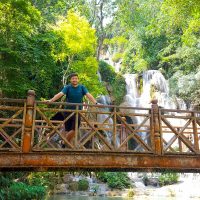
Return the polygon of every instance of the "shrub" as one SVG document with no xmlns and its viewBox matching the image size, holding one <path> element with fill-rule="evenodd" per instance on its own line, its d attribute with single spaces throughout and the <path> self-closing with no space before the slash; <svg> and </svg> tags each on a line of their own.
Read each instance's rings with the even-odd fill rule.
<svg viewBox="0 0 200 200">
<path fill-rule="evenodd" d="M 110 188 L 115 188 L 119 189 L 128 188 L 130 186 L 131 186 L 130 180 L 128 176 L 127 177 L 127 173 L 123 172 L 101 172 L 97 174 L 97 178 L 102 181 L 107 183 Z"/>
<path fill-rule="evenodd" d="M 176 173 L 165 173 L 167 172 L 163 173 L 159 176 L 159 182 L 160 186 L 166 185 L 173 184 L 178 182 L 179 175 Z"/>
<path fill-rule="evenodd" d="M 130 199 L 130 197 L 134 197 L 135 193 L 133 189 L 129 189 L 128 191 L 128 195 L 127 195 Z"/>
<path fill-rule="evenodd" d="M 89 182 L 87 180 L 83 179 L 81 180 L 79 180 L 78 185 L 78 190 L 83 191 L 84 191 L 88 190 L 89 186 Z"/>
<path fill-rule="evenodd" d="M 113 91 L 113 95 L 115 98 L 115 104 L 119 105 L 123 100 L 123 99 L 126 94 L 126 85 L 124 77 L 122 75 L 118 74 L 115 78 L 115 80 L 112 85 Z"/>
<path fill-rule="evenodd" d="M 113 67 L 107 63 L 103 61 L 100 61 L 99 64 L 99 71 L 102 77 L 102 81 L 103 81 L 107 82 L 112 83 L 115 79 L 116 74 Z"/>
<path fill-rule="evenodd" d="M 38 200 L 43 199 L 46 193 L 46 189 L 42 186 L 30 186 L 20 182 L 15 182 L 17 183 L 14 183 L 10 186 L 9 191 L 7 198 L 9 200 L 13 199 L 14 196 L 15 198 L 15 200 L 22 200 L 20 199 L 27 200 L 37 199 Z"/>
<path fill-rule="evenodd" d="M 101 75 L 102 79 L 102 81 L 106 82 L 112 87 L 112 91 L 111 94 L 114 98 L 115 100 L 115 104 L 118 105 L 122 102 L 124 95 L 125 97 L 126 91 L 126 85 L 124 77 L 122 75 L 118 74 L 114 71 L 114 68 L 105 62 L 104 61 L 100 61 L 99 64 L 99 71 Z"/>
</svg>

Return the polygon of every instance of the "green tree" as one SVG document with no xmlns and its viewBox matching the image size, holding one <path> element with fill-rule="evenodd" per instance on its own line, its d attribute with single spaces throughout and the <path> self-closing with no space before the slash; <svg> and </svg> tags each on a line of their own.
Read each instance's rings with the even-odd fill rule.
<svg viewBox="0 0 200 200">
<path fill-rule="evenodd" d="M 95 29 L 91 28 L 91 27 L 87 20 L 76 13 L 69 11 L 67 17 L 67 18 L 57 23 L 58 24 L 54 27 L 54 31 L 60 38 L 57 44 L 58 44 L 57 50 L 54 52 L 54 56 L 58 63 L 59 62 L 65 64 L 65 68 L 63 78 L 63 84 L 67 83 L 66 82 L 66 78 L 68 74 L 75 71 L 79 73 L 81 82 L 85 84 L 90 91 L 95 95 L 99 94 L 103 92 L 102 87 L 98 80 L 97 72 L 98 68 L 98 64 L 96 58 L 95 59 L 96 42 Z"/>
<path fill-rule="evenodd" d="M 28 39 L 32 36 L 37 32 L 37 28 L 36 28 L 40 21 L 40 14 L 28 1 L 22 1 L 10 0 L 6 1 L 0 2 L 0 24 L 1 28 L 0 37 L 0 89 L 7 94 L 11 94 L 12 93 L 17 96 L 22 94 L 21 91 L 25 90 L 30 87 L 30 85 L 27 80 L 27 61 L 25 57 L 24 59 L 24 54 L 26 54 L 26 46 Z"/>
</svg>

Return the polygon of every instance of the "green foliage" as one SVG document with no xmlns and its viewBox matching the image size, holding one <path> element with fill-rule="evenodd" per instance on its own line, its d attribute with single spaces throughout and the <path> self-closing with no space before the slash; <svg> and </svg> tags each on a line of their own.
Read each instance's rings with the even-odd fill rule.
<svg viewBox="0 0 200 200">
<path fill-rule="evenodd" d="M 118 105 L 122 102 L 124 97 L 126 93 L 126 85 L 125 80 L 123 76 L 119 74 L 117 74 L 117 75 L 114 82 L 112 84 L 113 91 L 112 92 L 115 98 L 115 104 Z"/>
<path fill-rule="evenodd" d="M 101 75 L 102 79 L 102 81 L 107 82 L 112 88 L 112 90 L 111 95 L 114 96 L 115 101 L 114 103 L 118 105 L 121 103 L 126 92 L 126 85 L 124 77 L 122 75 L 118 74 L 115 72 L 113 67 L 109 65 L 105 62 L 104 61 L 100 61 L 99 64 L 99 71 Z"/>
<path fill-rule="evenodd" d="M 200 95 L 200 75 L 199 71 L 195 74 L 196 73 L 192 72 L 186 75 L 184 75 L 182 71 L 178 71 L 170 78 L 169 82 L 171 90 L 171 94 L 174 95 L 174 94 L 180 97 L 186 101 L 184 102 L 191 103 L 198 105 L 200 104 L 199 93 Z"/>
<path fill-rule="evenodd" d="M 48 23 L 53 23 L 57 21 L 62 16 L 66 16 L 67 11 L 73 8 L 76 12 L 77 11 L 81 12 L 81 14 L 86 15 L 88 15 L 88 8 L 85 4 L 85 1 L 83 0 L 72 0 L 68 1 L 64 0 L 56 0 L 52 1 L 46 0 L 40 1 L 42 0 L 31 0 L 32 4 L 39 10 L 40 10 L 44 22 L 44 26 L 48 25 Z"/>
<path fill-rule="evenodd" d="M 119 60 L 122 58 L 122 54 L 120 53 L 115 53 L 112 58 L 112 61 L 116 63 L 120 61 Z"/>
<path fill-rule="evenodd" d="M 80 191 L 84 191 L 88 190 L 89 186 L 89 182 L 85 179 L 82 179 L 78 181 L 78 190 Z"/>
<path fill-rule="evenodd" d="M 94 56 L 96 47 L 96 40 L 95 31 L 90 25 L 86 19 L 78 14 L 71 11 L 69 11 L 66 19 L 60 20 L 54 28 L 54 31 L 61 39 L 57 44 L 58 51 L 55 50 L 54 57 L 57 61 L 62 63 L 66 63 L 66 67 L 64 70 L 64 78 L 72 72 L 76 72 L 80 74 L 80 79 L 83 84 L 90 90 L 93 95 L 97 95 L 103 92 L 103 89 L 98 80 L 97 72 L 98 68 L 97 60 Z"/>
<path fill-rule="evenodd" d="M 65 83 L 64 79 L 70 72 L 75 71 L 81 74 L 81 80 L 95 96 L 103 92 L 103 88 L 98 79 L 97 73 L 98 65 L 94 55 L 96 50 L 96 40 L 95 31 L 90 25 L 85 18 L 74 12 L 70 9 L 78 5 L 83 8 L 86 8 L 83 1 L 72 1 L 65 4 L 63 0 L 58 0 L 54 2 L 41 1 L 32 1 L 19 0 L 10 0 L 0 3 L 0 23 L 1 27 L 0 38 L 0 89 L 3 93 L 3 96 L 19 98 L 25 98 L 27 90 L 34 89 L 39 99 L 42 97 L 49 98 L 59 91 Z M 64 16 L 57 16 L 62 13 Z M 60 11 L 58 8 L 60 5 Z M 68 13 L 66 18 L 66 12 Z"/>
<path fill-rule="evenodd" d="M 157 70 L 160 69 L 162 70 L 167 79 L 171 78 L 171 84 L 176 79 L 179 84 L 179 88 L 173 88 L 172 93 L 177 95 L 192 103 L 199 104 L 199 87 L 192 83 L 196 82 L 198 86 L 198 80 L 191 77 L 197 73 L 200 65 L 199 52 L 199 46 L 200 36 L 199 32 L 200 28 L 200 5 L 198 0 L 191 1 L 189 0 L 174 0 L 166 0 L 162 1 L 158 0 L 152 0 L 148 1 L 142 0 L 126 0 L 122 1 L 117 1 L 118 8 L 116 14 L 117 17 L 113 19 L 112 34 L 110 33 L 110 39 L 105 41 L 106 49 L 110 50 L 116 62 L 120 57 L 117 55 L 122 55 L 122 73 L 141 73 L 146 70 L 153 69 Z M 127 39 L 122 48 L 118 48 L 119 45 L 116 38 L 121 38 L 119 37 Z M 184 84 L 180 84 L 184 79 L 189 85 L 188 90 L 184 91 Z M 177 79 L 177 71 L 185 77 Z"/>
<path fill-rule="evenodd" d="M 55 61 L 51 54 L 56 36 L 51 31 L 39 33 L 39 31 L 41 20 L 40 12 L 29 3 L 29 1 L 16 1 L 8 1 L 4 4 L 0 2 L 0 16 L 1 14 L 0 22 L 2 26 L 2 30 L 0 33 L 0 69 L 1 67 L 0 76 L 0 88 L 3 92 L 4 96 L 10 97 L 21 98 L 25 97 L 28 89 L 35 89 L 39 99 L 43 95 L 48 96 L 54 89 L 59 87 L 59 76 L 55 74 L 60 74 L 62 71 L 60 66 L 56 67 Z"/>
<path fill-rule="evenodd" d="M 8 196 L 7 195 L 6 199 L 10 200 L 14 198 L 16 200 L 22 200 L 20 199 L 29 200 L 36 199 L 41 200 L 39 199 L 44 199 L 44 197 L 46 193 L 45 188 L 41 186 L 30 186 L 23 183 L 17 182 L 18 183 L 14 183 L 10 186 Z"/>
<path fill-rule="evenodd" d="M 101 61 L 99 63 L 99 71 L 102 77 L 102 81 L 109 82 L 109 83 L 113 83 L 115 79 L 116 74 L 113 67 L 106 63 L 107 62 Z"/>
<path fill-rule="evenodd" d="M 29 173 L 19 172 L 13 173 L 15 172 L 12 173 L 0 173 L 0 199 L 7 199 L 9 200 L 14 199 L 19 200 L 23 199 L 27 200 L 38 199 L 43 199 L 47 192 L 47 188 L 46 185 L 42 185 L 39 179 L 34 185 L 29 183 L 28 176 Z"/>
<path fill-rule="evenodd" d="M 143 181 L 146 186 L 149 185 L 155 186 L 157 187 L 158 185 L 161 186 L 173 184 L 178 182 L 179 176 L 179 174 L 174 172 L 164 171 L 166 172 L 158 173 L 153 173 L 150 175 L 146 175 L 143 177 Z"/>
<path fill-rule="evenodd" d="M 38 172 L 36 173 L 32 172 L 28 174 L 27 179 L 27 184 L 34 186 L 35 185 L 39 185 L 49 189 L 53 189 L 57 181 L 58 183 L 60 178 L 61 179 L 62 179 L 60 173 L 61 172 Z"/>
<path fill-rule="evenodd" d="M 114 188 L 121 189 L 130 187 L 131 185 L 129 177 L 128 178 L 127 173 L 123 172 L 100 172 L 97 174 L 97 178 L 102 181 L 107 183 L 110 188 Z"/>
<path fill-rule="evenodd" d="M 128 196 L 127 194 L 128 198 L 134 197 L 135 193 L 133 189 L 129 189 L 128 192 Z"/>
<path fill-rule="evenodd" d="M 159 185 L 161 186 L 173 184 L 178 182 L 179 176 L 177 173 L 170 173 L 164 172 L 166 173 L 162 173 L 159 177 Z"/>
</svg>

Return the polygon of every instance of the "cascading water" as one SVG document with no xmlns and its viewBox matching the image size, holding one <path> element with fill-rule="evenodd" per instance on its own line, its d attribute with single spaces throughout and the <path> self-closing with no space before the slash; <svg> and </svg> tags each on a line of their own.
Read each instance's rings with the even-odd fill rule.
<svg viewBox="0 0 200 200">
<path fill-rule="evenodd" d="M 125 95 L 123 105 L 131 106 L 133 107 L 137 107 L 150 108 L 152 99 L 157 99 L 158 101 L 158 106 L 167 109 L 182 109 L 182 110 L 186 109 L 186 105 L 183 100 L 176 98 L 171 98 L 169 94 L 169 90 L 168 83 L 160 71 L 156 70 L 149 70 L 145 72 L 144 72 L 142 76 L 143 83 L 142 87 L 143 89 L 141 93 L 141 95 L 139 91 L 138 80 L 137 81 L 138 77 L 136 74 L 128 74 L 124 75 L 126 83 L 127 94 Z M 168 121 L 173 120 L 173 124 L 177 126 L 182 126 L 185 122 L 178 119 L 167 119 L 170 120 Z M 136 121 L 137 124 L 140 124 L 142 120 L 141 117 L 132 117 L 132 120 Z M 137 134 L 139 134 L 141 138 L 145 139 L 148 134 L 147 132 L 141 132 Z M 169 133 L 166 139 L 165 137 L 166 140 L 168 140 L 172 137 Z M 140 113 L 144 113 L 146 111 L 139 111 L 139 110 L 136 112 Z M 176 113 L 176 115 L 181 115 L 178 113 Z"/>
<path fill-rule="evenodd" d="M 139 95 L 138 88 L 137 89 L 137 84 L 136 79 L 137 81 L 137 75 L 135 74 L 125 74 L 124 77 L 125 77 L 126 85 L 127 93 L 124 98 L 124 101 L 128 103 L 129 105 L 130 103 L 133 107 L 136 106 L 140 106 L 138 105 L 139 103 L 138 99 Z"/>
<path fill-rule="evenodd" d="M 144 72 L 142 76 L 142 87 L 138 84 L 141 84 L 141 81 L 138 81 L 138 74 L 125 74 L 124 77 L 125 77 L 127 94 L 124 97 L 124 102 L 120 105 L 125 106 L 137 107 L 150 108 L 152 99 L 158 99 L 158 106 L 168 109 L 186 109 L 186 106 L 183 100 L 176 98 L 171 98 L 169 94 L 169 88 L 168 83 L 160 71 L 156 70 L 149 70 Z M 110 105 L 110 100 L 109 96 L 102 95 L 98 101 L 105 105 Z M 103 123 L 108 116 L 107 114 L 99 114 L 97 120 L 98 122 Z M 148 143 L 148 136 L 147 138 L 148 133 L 144 131 L 138 133 L 142 139 Z M 141 123 L 143 119 L 139 116 L 135 116 L 130 118 L 133 120 L 131 121 L 137 124 Z M 107 138 L 111 143 L 112 137 L 112 132 L 107 131 L 109 132 L 105 132 Z M 109 118 L 108 123 L 107 128 L 111 127 L 113 123 L 112 118 Z M 147 114 L 147 110 L 137 110 L 137 113 Z M 183 122 L 177 120 L 176 124 L 181 126 Z M 130 113 L 131 112 L 135 112 L 133 109 Z M 102 77 L 99 75 L 100 79 Z M 137 147 L 134 149 L 137 150 Z"/>
<path fill-rule="evenodd" d="M 98 102 L 104 105 L 110 105 L 111 103 L 110 97 L 107 95 L 101 95 L 98 100 Z M 97 119 L 98 122 L 102 123 L 110 116 L 107 114 L 98 114 Z M 113 122 L 112 118 L 109 118 L 107 121 L 107 125 L 104 125 L 104 127 L 109 129 L 110 128 L 109 126 L 113 124 Z M 110 131 L 105 131 L 106 136 L 110 142 L 112 139 L 112 132 Z M 107 108 L 103 108 L 102 110 L 102 108 L 99 110 L 106 112 L 104 111 L 109 111 L 109 109 Z"/>
<path fill-rule="evenodd" d="M 102 95 L 97 99 L 98 103 L 99 103 L 103 105 L 111 105 L 111 101 L 110 96 L 106 95 Z M 104 122 L 109 116 L 108 114 L 107 114 L 98 114 L 97 117 L 97 122 L 101 123 L 102 125 Z M 104 128 L 110 129 L 108 128 L 112 127 L 113 123 L 113 122 L 112 118 L 109 118 L 105 124 L 104 124 Z M 103 131 L 106 136 L 107 140 L 111 143 L 112 139 L 112 132 L 110 131 Z M 95 108 L 100 110 L 98 111 L 106 112 L 110 111 L 108 110 L 110 109 L 105 107 L 103 108 Z M 99 149 L 102 149 L 103 147 L 101 143 L 97 140 L 96 139 L 96 143 Z M 98 71 L 98 77 L 100 82 L 102 82 L 101 74 Z"/>
<path fill-rule="evenodd" d="M 169 94 L 169 90 L 168 83 L 160 71 L 156 70 L 149 70 L 145 72 L 144 72 L 142 76 L 143 82 L 143 89 L 141 94 L 139 96 L 139 90 L 137 84 L 137 75 L 135 74 L 128 74 L 124 75 L 127 86 L 126 85 L 127 92 L 126 96 L 124 98 L 124 102 L 126 102 L 132 106 L 135 107 L 135 106 L 144 107 L 150 107 L 152 98 L 158 100 L 158 105 L 161 107 L 175 109 L 177 108 L 182 109 L 186 109 L 186 107 L 185 103 L 181 100 L 176 98 L 175 100 L 170 97 Z M 154 90 L 153 92 L 151 91 Z"/>
</svg>

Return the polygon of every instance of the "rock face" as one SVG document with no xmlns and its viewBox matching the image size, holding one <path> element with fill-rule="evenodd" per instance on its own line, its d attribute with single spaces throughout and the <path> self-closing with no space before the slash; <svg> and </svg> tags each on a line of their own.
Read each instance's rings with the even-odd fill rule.
<svg viewBox="0 0 200 200">
<path fill-rule="evenodd" d="M 54 193 L 59 194 L 64 194 L 68 193 L 68 188 L 67 190 L 68 185 L 66 184 L 57 184 L 54 190 Z"/>
</svg>

